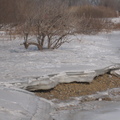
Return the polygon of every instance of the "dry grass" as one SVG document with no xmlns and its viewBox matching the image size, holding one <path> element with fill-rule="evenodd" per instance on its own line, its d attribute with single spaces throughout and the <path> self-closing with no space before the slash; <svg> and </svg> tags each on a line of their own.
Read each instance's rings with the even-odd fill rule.
<svg viewBox="0 0 120 120">
<path fill-rule="evenodd" d="M 120 30 L 120 23 L 118 23 L 116 24 L 113 25 L 113 30 Z"/>
<path fill-rule="evenodd" d="M 108 89 L 115 88 L 116 88 L 120 87 L 120 78 L 117 77 L 113 75 L 106 74 L 95 78 L 93 82 L 91 83 L 75 83 L 61 84 L 57 85 L 54 89 L 45 91 L 41 91 L 35 92 L 35 94 L 41 97 L 48 99 L 54 99 L 54 98 L 62 100 L 66 100 L 70 98 L 71 97 L 75 97 L 80 96 L 93 94 L 99 91 L 104 91 Z"/>
<path fill-rule="evenodd" d="M 69 10 L 71 13 L 72 14 L 76 17 L 80 18 L 80 17 L 84 16 L 88 18 L 90 17 L 95 18 L 107 18 L 116 17 L 116 11 L 110 8 L 108 8 L 101 6 L 97 7 L 99 6 L 84 5 L 86 6 L 75 6 L 70 8 Z"/>
<path fill-rule="evenodd" d="M 97 34 L 97 33 L 102 31 L 103 30 L 105 31 L 106 29 L 107 32 L 111 30 L 111 24 L 110 20 L 109 20 L 105 18 L 114 17 L 116 16 L 116 12 L 113 10 L 109 8 L 103 7 L 99 7 L 91 6 L 85 5 L 87 6 L 82 6 L 72 7 L 69 9 L 70 15 L 71 13 L 71 17 L 73 20 L 73 22 L 71 22 L 74 26 L 76 30 L 77 33 L 84 34 Z"/>
</svg>

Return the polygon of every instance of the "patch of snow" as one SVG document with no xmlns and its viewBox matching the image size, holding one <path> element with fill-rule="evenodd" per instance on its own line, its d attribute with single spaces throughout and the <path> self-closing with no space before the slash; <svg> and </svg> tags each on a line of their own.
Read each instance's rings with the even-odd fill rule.
<svg viewBox="0 0 120 120">
<path fill-rule="evenodd" d="M 120 17 L 116 17 L 118 18 L 112 18 L 111 20 L 112 22 L 118 24 L 116 23 L 120 23 Z"/>
</svg>

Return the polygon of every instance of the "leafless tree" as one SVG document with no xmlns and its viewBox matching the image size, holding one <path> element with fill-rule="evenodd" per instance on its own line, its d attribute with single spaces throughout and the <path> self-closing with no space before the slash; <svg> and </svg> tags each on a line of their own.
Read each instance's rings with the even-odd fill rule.
<svg viewBox="0 0 120 120">
<path fill-rule="evenodd" d="M 54 6 L 53 3 L 50 1 L 48 1 L 43 4 L 41 5 L 43 6 L 33 7 L 36 9 L 32 9 L 32 7 L 29 8 L 31 8 L 30 14 L 26 14 L 26 18 L 27 18 L 24 24 L 20 25 L 19 28 L 22 32 L 24 36 L 24 43 L 23 43 L 26 49 L 31 45 L 35 45 L 37 46 L 39 50 L 43 50 L 44 48 L 51 49 L 56 49 L 60 47 L 60 46 L 66 42 L 68 42 L 68 39 L 66 39 L 67 35 L 71 34 L 71 26 L 69 23 L 69 15 L 67 10 L 66 12 L 66 6 L 60 2 L 59 2 L 56 0 L 56 3 L 54 0 Z M 31 36 L 34 36 L 35 42 L 33 41 L 29 41 L 31 38 Z M 34 5 L 36 6 L 36 4 Z"/>
</svg>

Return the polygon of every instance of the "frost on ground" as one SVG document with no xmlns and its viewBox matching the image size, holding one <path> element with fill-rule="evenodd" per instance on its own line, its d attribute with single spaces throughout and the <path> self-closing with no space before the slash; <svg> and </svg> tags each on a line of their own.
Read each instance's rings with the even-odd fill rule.
<svg viewBox="0 0 120 120">
<path fill-rule="evenodd" d="M 51 116 L 57 120 L 88 120 L 86 119 L 93 120 L 91 119 L 98 120 L 111 120 L 109 119 L 115 116 L 116 120 L 120 117 L 119 112 L 120 114 L 120 102 L 107 102 L 109 103 L 104 102 L 98 103 L 101 109 L 96 108 L 95 110 L 88 109 L 91 103 L 87 105 L 85 110 L 79 112 L 79 108 L 74 112 L 68 110 L 66 111 L 59 111 L 58 114 L 54 107 L 54 113 L 51 107 L 55 106 L 44 99 L 39 99 L 33 95 L 28 93 L 23 90 L 19 90 L 14 87 L 25 88 L 30 88 L 35 85 L 35 86 L 39 83 L 43 85 L 49 85 L 46 87 L 51 87 L 53 84 L 56 79 L 60 79 L 60 82 L 64 82 L 70 79 L 70 74 L 74 81 L 76 79 L 81 75 L 86 77 L 89 73 L 91 76 L 91 80 L 96 75 L 102 74 L 108 70 L 115 68 L 119 69 L 120 63 L 120 31 L 116 31 L 109 33 L 101 33 L 97 35 L 85 36 L 79 35 L 73 36 L 69 36 L 73 41 L 68 44 L 64 44 L 61 48 L 53 51 L 38 51 L 33 45 L 26 51 L 23 46 L 19 46 L 23 41 L 22 39 L 18 39 L 10 41 L 6 38 L 0 37 L 0 97 L 0 116 L 1 120 L 5 120 L 11 118 L 11 120 L 21 120 L 19 119 L 28 120 L 52 120 Z M 100 106 L 106 106 L 105 110 Z M 119 70 L 115 73 L 119 74 Z M 112 66 L 113 67 L 107 67 Z M 70 82 L 72 81 L 67 81 Z"/>
</svg>

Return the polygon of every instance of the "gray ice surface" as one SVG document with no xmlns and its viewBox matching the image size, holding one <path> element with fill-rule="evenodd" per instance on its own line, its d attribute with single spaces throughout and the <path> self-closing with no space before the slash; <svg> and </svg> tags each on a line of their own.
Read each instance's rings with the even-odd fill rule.
<svg viewBox="0 0 120 120">
<path fill-rule="evenodd" d="M 51 112 L 52 117 L 56 120 L 114 120 L 112 119 L 119 120 L 120 118 L 120 88 L 113 88 L 115 89 L 108 90 L 104 92 L 99 92 L 95 94 L 91 95 L 83 96 L 74 98 L 73 97 L 71 101 L 69 100 L 61 102 L 57 102 L 55 103 L 57 107 L 56 109 L 57 110 L 52 113 Z M 110 100 L 110 101 L 105 100 L 105 98 L 109 98 Z"/>
<path fill-rule="evenodd" d="M 60 110 L 56 112 L 53 114 L 53 118 L 56 120 L 114 120 L 112 119 L 119 120 L 120 118 L 120 101 L 114 102 L 103 101 L 99 102 L 97 101 L 93 101 L 95 102 L 88 102 L 84 104 L 81 105 L 85 106 L 82 108 L 85 108 L 81 110 L 81 109 L 78 108 L 80 107 L 74 108 L 73 108 L 65 110 Z"/>
<path fill-rule="evenodd" d="M 50 113 L 53 109 L 53 104 L 50 102 L 44 99 L 36 97 L 35 95 L 26 91 L 18 89 L 9 89 L 11 88 L 0 87 L 0 120 L 53 120 L 51 116 L 50 117 Z"/>
</svg>

